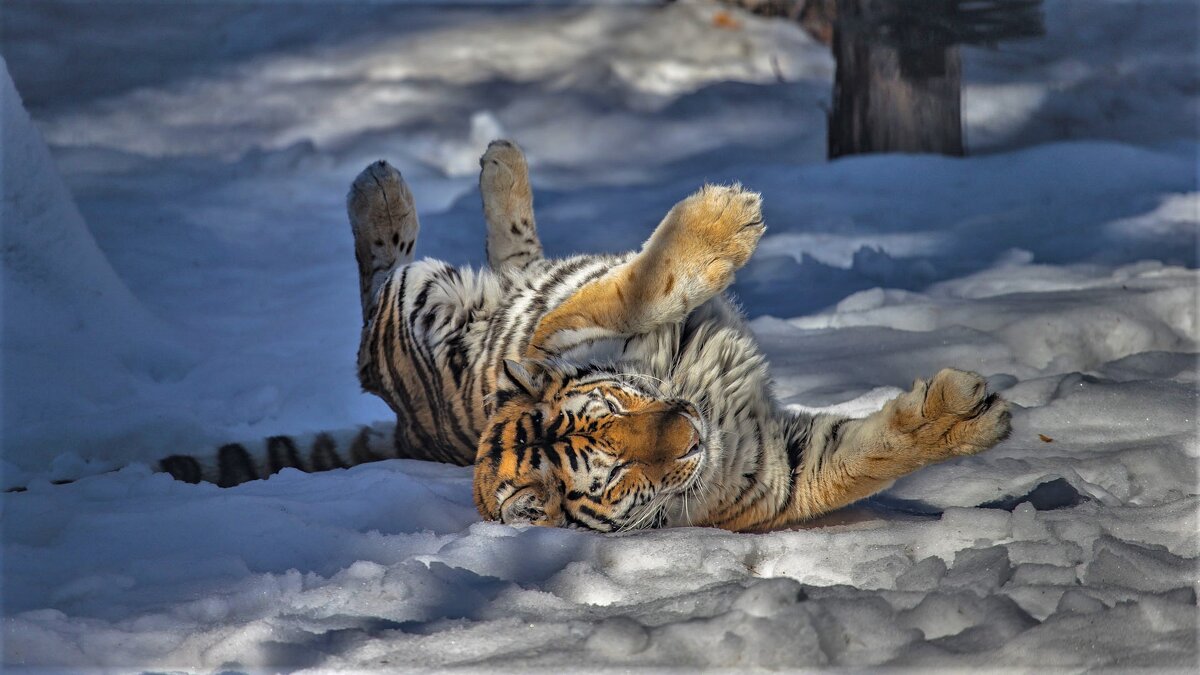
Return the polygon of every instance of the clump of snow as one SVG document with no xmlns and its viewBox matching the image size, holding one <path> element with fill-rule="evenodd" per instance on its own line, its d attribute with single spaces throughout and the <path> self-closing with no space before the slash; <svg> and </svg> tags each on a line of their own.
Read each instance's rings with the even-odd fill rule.
<svg viewBox="0 0 1200 675">
<path fill-rule="evenodd" d="M 4 20 L 6 55 L 50 152 L 4 76 L 4 482 L 30 490 L 3 496 L 4 665 L 66 669 L 287 670 L 705 668 L 1187 668 L 1196 662 L 1200 441 L 1197 437 L 1197 325 L 1194 4 L 1046 1 L 1047 38 L 964 52 L 966 137 L 975 157 L 877 156 L 821 162 L 833 64 L 827 51 L 791 24 L 735 14 L 740 29 L 718 26 L 712 4 L 442 8 L 413 5 L 203 5 L 169 8 L 9 3 Z M 511 133 L 530 151 L 541 233 L 551 254 L 634 248 L 671 205 L 702 182 L 739 180 L 764 193 L 770 231 L 735 288 L 770 359 L 780 398 L 792 408 L 862 416 L 945 365 L 976 370 L 1015 405 L 1013 438 L 987 453 L 919 470 L 877 497 L 798 529 L 756 536 L 693 528 L 610 536 L 479 522 L 465 469 L 400 460 L 311 475 L 291 470 L 228 490 L 173 482 L 146 464 L 168 453 L 211 450 L 219 442 L 354 427 L 388 418 L 387 407 L 359 392 L 353 365 L 360 316 L 350 237 L 342 211 L 345 186 L 365 162 L 388 156 L 413 184 L 424 224 L 417 253 L 469 264 L 484 259 L 474 162 L 489 137 Z"/>
<path fill-rule="evenodd" d="M 469 499 L 469 470 L 393 461 L 311 476 L 292 471 L 230 490 L 184 485 L 138 468 L 6 498 L 6 560 L 7 590 L 6 658 L 10 664 L 171 668 L 315 667 L 319 669 L 447 666 L 451 665 L 588 668 L 603 665 L 751 666 L 933 664 L 1035 666 L 1051 656 L 1060 666 L 1091 667 L 1129 662 L 1183 666 L 1195 646 L 1195 496 L 1148 512 L 1138 507 L 1101 507 L 1094 501 L 1066 511 L 950 509 L 940 516 L 906 518 L 879 512 L 859 523 L 754 536 L 686 529 L 613 537 L 563 530 L 519 529 L 477 521 Z M 1120 650 L 1043 651 L 1056 637 L 1073 640 L 1081 614 L 1091 614 L 1098 639 L 1136 632 L 1141 640 L 1119 639 Z M 1131 517 L 1175 534 L 1163 539 L 1143 530 L 1130 540 L 1121 523 Z M 90 561 L 85 574 L 76 565 L 81 556 Z"/>
</svg>

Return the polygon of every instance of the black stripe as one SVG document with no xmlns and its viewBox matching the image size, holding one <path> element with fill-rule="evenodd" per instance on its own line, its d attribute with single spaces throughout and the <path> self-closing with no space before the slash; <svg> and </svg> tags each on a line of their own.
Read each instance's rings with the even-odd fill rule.
<svg viewBox="0 0 1200 675">
<path fill-rule="evenodd" d="M 336 451 L 336 444 L 332 437 L 322 432 L 314 440 L 309 459 L 312 470 L 317 471 L 325 471 L 340 468 L 347 468 L 346 464 Z"/>
<path fill-rule="evenodd" d="M 555 445 L 547 447 L 546 456 L 554 465 L 554 466 L 560 470 L 563 468 L 563 460 L 562 455 L 559 449 L 559 444 L 555 444 Z"/>
<path fill-rule="evenodd" d="M 764 455 L 764 444 L 762 441 L 762 432 L 761 421 L 755 416 L 752 442 L 754 449 L 754 461 L 756 469 L 756 474 L 761 474 L 764 470 L 767 463 L 763 461 Z"/>
<path fill-rule="evenodd" d="M 780 509 L 779 514 L 785 514 L 790 512 L 796 499 L 798 490 L 799 473 L 804 463 L 815 417 L 809 417 L 803 428 L 795 429 L 800 419 L 793 417 L 786 420 L 783 429 L 786 455 L 789 467 L 786 489 L 786 498 Z"/>
<path fill-rule="evenodd" d="M 378 371 L 387 373 L 392 382 L 392 387 L 385 390 L 382 378 L 377 375 L 378 383 L 377 392 L 398 414 L 398 424 L 403 426 L 403 415 L 412 410 L 412 402 L 406 391 L 402 380 L 398 380 L 388 343 L 389 327 L 394 319 L 400 304 L 392 293 L 389 281 L 387 310 L 381 302 L 374 320 L 368 356 Z M 409 268 L 405 267 L 399 276 L 399 282 L 401 293 L 406 285 Z"/>
<path fill-rule="evenodd" d="M 489 450 L 488 457 L 496 467 L 502 460 L 505 449 L 503 442 L 503 436 L 504 426 L 499 424 L 494 426 L 492 434 L 488 440 Z"/>
<path fill-rule="evenodd" d="M 465 326 L 460 326 L 443 343 L 446 350 L 445 359 L 450 371 L 456 390 L 463 391 L 464 374 L 468 367 L 468 354 L 464 339 Z"/>
<path fill-rule="evenodd" d="M 247 481 L 259 478 L 247 450 L 241 444 L 228 444 L 221 447 L 218 451 L 218 479 L 217 484 L 221 487 L 231 487 Z"/>
<path fill-rule="evenodd" d="M 387 320 L 379 329 L 382 336 L 383 366 L 387 369 L 393 388 L 388 392 L 400 400 L 390 402 L 398 417 L 398 425 L 403 425 L 407 420 L 407 430 L 415 435 L 422 449 L 413 453 L 415 459 L 430 459 L 434 448 L 439 445 L 422 425 L 411 395 L 407 391 L 404 378 L 397 368 L 398 357 L 394 350 L 398 349 L 410 352 L 412 345 L 407 339 L 402 316 L 404 310 L 403 303 L 407 290 L 410 267 L 405 267 L 401 277 L 397 300 L 392 303 L 393 312 L 387 316 Z M 403 359 L 416 367 L 415 360 L 408 353 Z M 410 414 L 408 420 L 403 419 L 405 410 Z M 417 373 L 419 379 L 424 384 L 423 378 Z"/>
<path fill-rule="evenodd" d="M 548 294 L 562 285 L 566 279 L 587 265 L 591 260 L 580 257 L 563 262 L 535 291 L 530 306 L 519 318 L 526 321 L 516 321 L 503 332 L 498 355 L 493 355 L 493 361 L 498 361 L 506 355 L 514 341 L 518 341 L 522 345 L 527 345 L 538 323 L 546 312 L 548 307 Z"/>
<path fill-rule="evenodd" d="M 428 277 L 424 282 L 417 293 L 412 303 L 412 308 L 409 314 L 410 320 L 415 323 L 415 317 L 425 308 L 432 286 L 439 281 L 435 270 L 431 270 Z"/>
<path fill-rule="evenodd" d="M 552 441 L 556 440 L 564 435 L 571 427 L 573 422 L 570 413 L 566 411 L 560 411 L 559 415 L 554 421 L 552 426 L 547 433 L 547 440 Z"/>
<path fill-rule="evenodd" d="M 520 467 L 529 451 L 528 444 L 528 435 L 520 419 L 512 423 L 516 428 L 514 435 L 515 446 L 512 450 L 515 455 L 516 461 L 516 466 Z"/>
<path fill-rule="evenodd" d="M 832 445 L 835 450 L 839 442 L 843 427 L 849 420 L 844 418 L 836 421 L 833 424 L 830 431 L 830 439 L 826 447 Z"/>
<path fill-rule="evenodd" d="M 378 292 L 371 321 L 364 324 L 364 331 L 370 330 L 370 336 L 367 346 L 367 363 L 360 366 L 359 372 L 360 382 L 365 389 L 381 393 L 382 385 L 378 372 L 380 368 L 376 361 L 375 355 L 378 353 L 379 343 L 382 333 L 379 329 L 379 323 L 386 313 L 384 299 L 391 298 L 392 288 L 395 282 L 396 274 L 391 274 Z M 370 380 L 364 379 L 364 369 L 369 366 L 376 366 L 369 371 Z M 407 267 L 401 275 L 407 275 Z"/>
<path fill-rule="evenodd" d="M 598 528 L 591 524 L 583 521 L 577 518 L 568 511 L 564 509 L 562 512 L 566 524 L 593 531 L 598 531 Z"/>
<path fill-rule="evenodd" d="M 578 507 L 579 512 L 584 515 L 606 525 L 611 529 L 615 529 L 617 527 L 617 523 L 608 517 L 601 514 L 594 509 L 584 503 Z"/>
<path fill-rule="evenodd" d="M 751 490 L 762 485 L 758 480 L 756 474 L 746 474 L 742 476 L 746 482 L 736 498 L 731 502 L 731 506 L 737 505 L 739 508 L 727 515 L 721 513 L 721 522 L 731 522 L 755 505 L 758 500 L 758 496 L 747 500 L 746 496 Z"/>
<path fill-rule="evenodd" d="M 202 470 L 198 461 L 193 456 L 179 455 L 172 455 L 160 461 L 160 469 L 164 472 L 169 473 L 174 479 L 193 484 L 201 482 L 202 478 Z"/>
<path fill-rule="evenodd" d="M 531 426 L 533 437 L 536 441 L 540 442 L 545 439 L 546 435 L 543 426 L 543 413 L 539 410 L 538 410 L 528 416 Z"/>
<path fill-rule="evenodd" d="M 738 510 L 722 519 L 729 522 L 739 517 L 758 503 L 763 497 L 762 490 L 768 487 L 768 483 L 761 478 L 767 469 L 767 462 L 762 461 L 765 449 L 762 440 L 760 421 L 756 417 L 753 438 L 756 465 L 753 473 L 742 475 L 747 481 L 744 487 L 732 504 L 742 506 Z M 751 498 L 747 498 L 747 494 L 754 488 L 758 488 L 756 495 Z M 739 453 L 744 443 L 738 442 Z M 794 480 L 794 475 L 788 481 Z"/>
<path fill-rule="evenodd" d="M 268 471 L 272 474 L 276 473 L 284 468 L 296 468 L 305 470 L 295 443 L 288 436 L 272 436 L 267 439 L 268 451 Z"/>
<path fill-rule="evenodd" d="M 536 255 L 535 252 L 524 250 L 520 250 L 509 254 L 500 259 L 499 263 L 502 265 L 513 259 L 517 257 L 524 256 L 532 256 Z"/>
<path fill-rule="evenodd" d="M 397 416 L 396 439 L 395 447 L 399 450 L 402 445 L 399 440 L 402 434 L 410 433 L 416 436 L 417 443 L 424 448 L 433 447 L 436 443 L 419 422 L 412 396 L 408 392 L 402 375 L 396 367 L 394 357 L 389 355 L 387 347 L 384 347 L 384 366 L 387 370 L 393 386 L 388 391 L 389 397 L 387 401 Z M 425 459 L 429 457 L 420 451 L 412 451 L 411 457 L 417 459 Z M 390 326 L 395 329 L 395 322 L 391 322 L 384 327 Z M 397 336 L 400 331 L 396 330 Z M 405 447 L 411 445 L 406 443 Z"/>
<path fill-rule="evenodd" d="M 501 408 L 519 394 L 516 391 L 505 389 L 496 392 L 494 399 L 494 405 L 497 410 Z"/>
<path fill-rule="evenodd" d="M 814 475 L 819 476 L 823 469 L 825 463 L 836 451 L 838 447 L 842 430 L 848 420 L 844 418 L 834 422 L 830 428 L 822 451 L 814 458 L 816 463 Z"/>
<path fill-rule="evenodd" d="M 568 294 L 556 303 L 556 306 L 565 302 L 583 287 L 607 274 L 610 270 L 605 267 L 599 267 L 586 274 L 576 283 Z M 597 338 L 593 337 L 581 339 L 568 345 L 560 345 L 555 348 L 556 353 L 566 352 L 583 344 L 594 342 Z M 548 296 L 541 304 L 539 311 L 544 313 L 548 307 Z M 529 336 L 532 337 L 532 330 Z"/>
<path fill-rule="evenodd" d="M 795 474 L 798 468 L 802 465 L 805 452 L 807 446 L 810 441 L 812 428 L 815 417 L 808 420 L 798 435 L 789 437 L 787 441 L 786 449 L 788 462 L 792 473 Z"/>
<path fill-rule="evenodd" d="M 592 504 L 601 505 L 601 502 L 594 496 L 585 492 L 577 490 L 571 490 L 565 493 L 566 498 L 571 501 L 578 501 L 585 500 L 592 503 Z"/>
<path fill-rule="evenodd" d="M 377 461 L 381 458 L 370 449 L 370 431 L 369 427 L 363 427 L 353 441 L 349 450 L 349 461 L 351 465 L 355 465 L 363 463 Z"/>
<path fill-rule="evenodd" d="M 406 354 L 404 360 L 415 373 L 417 379 L 425 393 L 425 407 L 434 417 L 435 430 L 425 430 L 414 405 L 410 426 L 422 441 L 424 458 L 432 458 L 442 462 L 447 459 L 438 452 L 442 446 L 438 427 L 437 410 L 439 402 L 428 384 L 428 374 L 422 367 L 421 359 L 416 355 L 420 348 L 410 332 L 411 322 L 416 320 L 416 315 L 404 306 L 409 295 L 407 267 L 398 293 L 397 312 L 388 322 L 390 338 L 384 341 L 386 360 L 394 383 L 404 382 L 404 378 L 396 368 L 398 360 L 395 350 L 403 350 Z M 391 347 L 392 352 L 388 353 L 386 347 Z"/>
<path fill-rule="evenodd" d="M 421 358 L 413 360 L 413 364 L 419 368 L 425 365 L 426 371 L 420 379 L 432 402 L 430 409 L 437 427 L 434 432 L 443 447 L 437 449 L 444 461 L 455 463 L 456 453 L 452 451 L 453 446 L 442 430 L 448 426 L 460 443 L 459 447 L 473 449 L 478 440 L 462 428 L 459 415 L 450 414 L 451 410 L 443 395 L 445 388 L 437 362 L 428 344 L 412 340 L 413 334 L 412 330 L 420 320 L 424 325 L 424 332 L 428 333 L 432 320 L 436 314 L 436 308 L 430 308 L 429 314 L 421 315 L 429 293 L 435 283 L 439 282 L 438 273 L 450 268 L 444 267 L 433 272 L 423 285 L 414 304 L 419 306 L 409 314 L 406 333 L 414 345 L 414 352 Z"/>
</svg>

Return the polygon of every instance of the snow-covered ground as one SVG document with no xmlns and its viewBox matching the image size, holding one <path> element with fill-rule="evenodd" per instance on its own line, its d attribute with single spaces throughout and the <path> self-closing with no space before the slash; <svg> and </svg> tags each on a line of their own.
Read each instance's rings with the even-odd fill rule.
<svg viewBox="0 0 1200 675">
<path fill-rule="evenodd" d="M 968 158 L 881 156 L 822 161 L 833 62 L 825 49 L 789 23 L 743 16 L 716 26 L 713 5 L 685 1 L 665 8 L 627 3 L 508 7 L 398 3 L 5 3 L 0 49 L 20 97 L 3 76 L 3 485 L 31 488 L 2 498 L 5 667 L 222 670 L 499 668 L 927 666 L 1033 669 L 1196 665 L 1200 541 L 1197 422 L 1197 163 L 1200 98 L 1194 2 L 1047 2 L 1045 38 L 964 52 Z M 367 161 L 387 156 L 413 184 L 423 220 L 419 252 L 463 264 L 482 261 L 482 220 L 474 187 L 478 153 L 496 135 L 517 138 L 531 157 L 541 232 L 551 254 L 636 247 L 672 203 L 705 180 L 738 180 L 764 193 L 769 232 L 735 287 L 772 362 L 781 398 L 790 405 L 864 413 L 943 365 L 977 370 L 1017 405 L 1012 439 L 983 455 L 922 470 L 875 499 L 805 529 L 755 536 L 695 528 L 614 536 L 482 524 L 470 501 L 468 469 L 397 460 L 310 476 L 292 470 L 230 490 L 172 482 L 143 462 L 270 434 L 347 428 L 388 418 L 386 406 L 358 392 L 353 365 L 359 321 L 355 268 L 342 204 L 347 183 Z"/>
</svg>

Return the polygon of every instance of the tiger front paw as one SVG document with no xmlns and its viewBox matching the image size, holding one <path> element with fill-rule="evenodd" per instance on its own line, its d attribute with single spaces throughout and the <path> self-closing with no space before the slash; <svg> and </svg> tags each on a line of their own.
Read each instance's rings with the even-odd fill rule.
<svg viewBox="0 0 1200 675">
<path fill-rule="evenodd" d="M 670 261 L 669 266 L 679 268 L 685 280 L 695 285 L 699 300 L 724 290 L 733 280 L 734 273 L 747 262 L 765 231 L 759 194 L 735 184 L 731 186 L 706 185 L 699 191 L 676 204 L 647 244 L 647 248 L 660 258 Z"/>
<path fill-rule="evenodd" d="M 961 456 L 973 455 L 990 448 L 1006 438 L 1011 430 L 1011 413 L 1009 403 L 995 394 L 988 394 L 985 378 L 975 373 L 946 368 L 929 381 L 917 379 L 912 390 L 888 404 L 888 424 L 892 432 L 900 435 L 921 465 Z"/>
</svg>

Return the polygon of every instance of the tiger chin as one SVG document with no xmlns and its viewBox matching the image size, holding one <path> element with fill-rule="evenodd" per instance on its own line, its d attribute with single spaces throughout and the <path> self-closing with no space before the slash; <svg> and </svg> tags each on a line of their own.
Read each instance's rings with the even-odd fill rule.
<svg viewBox="0 0 1200 675">
<path fill-rule="evenodd" d="M 476 271 L 414 256 L 420 225 L 412 191 L 397 170 L 381 159 L 367 167 L 352 184 L 347 204 L 359 273 L 362 322 L 357 374 L 364 390 L 380 396 L 396 413 L 395 427 L 383 450 L 358 438 L 347 457 L 334 451 L 330 442 L 315 443 L 311 452 L 284 452 L 276 442 L 266 462 L 254 462 L 244 450 L 225 448 L 211 471 L 187 458 L 168 458 L 161 467 L 180 478 L 235 484 L 290 465 L 310 471 L 396 456 L 474 465 L 474 501 L 484 519 L 609 532 L 668 526 L 710 526 L 736 531 L 763 531 L 795 525 L 869 496 L 923 466 L 984 451 L 1008 436 L 1011 409 L 977 374 L 946 368 L 863 419 L 793 412 L 779 405 L 772 392 L 767 362 L 726 289 L 753 252 L 765 230 L 759 195 L 738 185 L 707 185 L 672 206 L 638 251 L 547 259 L 540 244 L 526 159 L 512 141 L 494 141 L 480 160 L 487 266 Z"/>
</svg>

